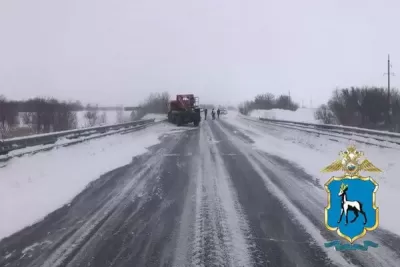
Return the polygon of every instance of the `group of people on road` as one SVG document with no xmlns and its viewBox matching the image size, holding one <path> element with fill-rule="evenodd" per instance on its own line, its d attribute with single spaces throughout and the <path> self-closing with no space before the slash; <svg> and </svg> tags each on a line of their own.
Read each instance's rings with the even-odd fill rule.
<svg viewBox="0 0 400 267">
<path fill-rule="evenodd" d="M 216 113 L 214 107 L 211 112 L 212 117 L 213 121 L 215 119 L 215 115 L 217 112 L 217 117 L 219 118 L 221 112 L 219 108 L 218 108 Z M 204 108 L 205 121 L 207 119 L 207 115 L 208 111 L 207 108 Z"/>
</svg>

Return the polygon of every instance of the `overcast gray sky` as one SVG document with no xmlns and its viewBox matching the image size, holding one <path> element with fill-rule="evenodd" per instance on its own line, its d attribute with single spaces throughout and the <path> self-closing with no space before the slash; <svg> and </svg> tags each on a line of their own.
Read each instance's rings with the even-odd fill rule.
<svg viewBox="0 0 400 267">
<path fill-rule="evenodd" d="M 135 105 L 151 92 L 167 90 L 172 94 L 192 92 L 200 97 L 201 102 L 227 102 L 236 103 L 254 97 L 257 93 L 271 92 L 277 94 L 290 92 L 296 101 L 308 104 L 312 97 L 314 106 L 326 101 L 335 87 L 358 85 L 375 85 L 386 86 L 386 77 L 382 75 L 386 71 L 387 53 L 391 54 L 393 69 L 399 75 L 393 78 L 393 86 L 400 85 L 400 40 L 398 28 L 400 24 L 400 1 L 396 0 L 240 0 L 62 0 L 0 0 L 0 93 L 9 98 L 23 99 L 39 95 L 110 105 L 116 104 Z"/>
</svg>

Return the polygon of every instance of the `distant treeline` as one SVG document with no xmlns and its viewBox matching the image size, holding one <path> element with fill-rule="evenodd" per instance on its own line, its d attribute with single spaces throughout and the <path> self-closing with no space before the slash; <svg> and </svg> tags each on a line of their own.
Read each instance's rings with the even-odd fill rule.
<svg viewBox="0 0 400 267">
<path fill-rule="evenodd" d="M 121 109 L 121 106 L 105 106 L 91 105 L 89 104 L 85 106 L 79 101 L 61 101 L 61 102 L 53 98 L 42 98 L 38 97 L 23 101 L 7 100 L 4 96 L 0 95 L 0 104 L 7 105 L 15 109 L 19 112 L 34 112 L 38 103 L 43 101 L 41 100 L 46 100 L 50 104 L 52 103 L 56 105 L 61 104 L 59 103 L 65 104 L 73 111 L 81 111 L 91 109 L 96 109 L 100 111 L 108 111 L 117 110 Z M 123 107 L 124 110 L 135 110 L 140 107 L 130 106 L 132 107 Z"/>
<path fill-rule="evenodd" d="M 338 124 L 342 125 L 393 131 L 399 132 L 400 128 L 400 92 L 396 89 L 391 89 L 389 97 L 387 88 L 379 87 L 349 87 L 351 88 L 335 89 L 327 104 L 321 105 L 317 110 L 315 114 L 316 118 L 327 124 Z"/>
<path fill-rule="evenodd" d="M 7 100 L 4 96 L 0 96 L 0 131 L 2 138 L 6 137 L 15 136 L 11 132 L 17 128 L 22 124 L 29 127 L 29 133 L 46 133 L 54 131 L 59 131 L 73 129 L 77 128 L 78 124 L 76 111 L 85 111 L 84 118 L 88 127 L 107 123 L 105 110 L 117 110 L 117 122 L 120 123 L 127 121 L 123 116 L 123 111 L 122 107 L 100 107 L 97 105 L 90 105 L 84 106 L 78 101 L 62 101 L 52 98 L 34 98 L 24 101 Z M 20 133 L 23 135 L 28 133 Z"/>
<path fill-rule="evenodd" d="M 275 108 L 295 111 L 299 108 L 298 104 L 292 101 L 291 97 L 287 95 L 281 95 L 277 97 L 270 93 L 257 95 L 253 101 L 247 101 L 239 105 L 239 112 L 247 116 L 252 110 L 261 109 L 273 109 Z"/>
<path fill-rule="evenodd" d="M 53 98 L 42 98 L 38 97 L 22 101 L 8 100 L 3 96 L 0 96 L 0 104 L 3 108 L 3 110 L 13 110 L 17 112 L 33 112 L 37 110 L 39 106 L 43 106 L 45 105 L 49 107 L 51 106 L 54 108 L 62 105 L 66 106 L 73 111 L 79 111 L 84 109 L 84 107 L 79 101 L 73 102 L 72 101 L 68 102 L 63 101 L 59 101 Z"/>
<path fill-rule="evenodd" d="M 19 101 L 7 100 L 3 95 L 0 99 L 0 126 L 3 132 L 9 130 L 19 125 L 20 121 L 19 112 L 23 113 L 22 119 L 24 125 L 30 125 L 35 127 L 34 131 L 37 133 L 64 130 L 76 128 L 77 121 L 75 111 L 82 110 L 82 105 L 78 102 L 69 102 L 59 101 L 53 98 L 35 98 L 24 101 Z"/>
</svg>

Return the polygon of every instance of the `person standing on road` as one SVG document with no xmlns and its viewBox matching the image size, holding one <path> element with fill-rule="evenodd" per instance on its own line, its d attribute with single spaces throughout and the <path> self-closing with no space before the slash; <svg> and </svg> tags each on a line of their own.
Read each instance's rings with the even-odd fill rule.
<svg viewBox="0 0 400 267">
<path fill-rule="evenodd" d="M 207 108 L 204 108 L 204 112 L 205 120 L 207 119 Z"/>
<path fill-rule="evenodd" d="M 218 107 L 217 111 L 217 115 L 219 119 L 220 113 L 220 109 Z"/>
</svg>

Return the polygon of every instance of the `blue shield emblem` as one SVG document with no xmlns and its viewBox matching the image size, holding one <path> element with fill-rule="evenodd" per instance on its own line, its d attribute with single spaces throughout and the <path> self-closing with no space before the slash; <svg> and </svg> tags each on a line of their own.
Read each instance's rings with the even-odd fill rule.
<svg viewBox="0 0 400 267">
<path fill-rule="evenodd" d="M 365 158 L 361 160 L 365 153 L 356 150 L 355 146 L 350 146 L 344 151 L 338 154 L 342 157 L 323 169 L 322 172 L 327 172 L 344 171 L 343 175 L 339 177 L 331 177 L 325 184 L 325 189 L 328 195 L 328 203 L 325 209 L 325 227 L 331 231 L 335 231 L 341 237 L 347 240 L 350 244 L 342 244 L 337 240 L 325 244 L 326 247 L 335 246 L 335 250 L 345 250 L 354 249 L 367 250 L 369 246 L 376 247 L 379 245 L 371 241 L 364 241 L 364 245 L 352 244 L 357 240 L 365 236 L 367 232 L 377 229 L 379 222 L 379 210 L 376 204 L 376 193 L 378 189 L 378 184 L 370 177 L 364 177 L 360 175 L 360 171 L 377 172 L 383 172 Z"/>
<path fill-rule="evenodd" d="M 364 236 L 367 232 L 377 229 L 379 222 L 379 210 L 376 204 L 376 193 L 379 185 L 370 177 L 359 177 L 333 177 L 325 183 L 325 189 L 328 194 L 328 205 L 325 209 L 325 224 L 328 229 L 332 231 L 336 231 L 338 235 L 345 239 L 351 243 Z"/>
</svg>

